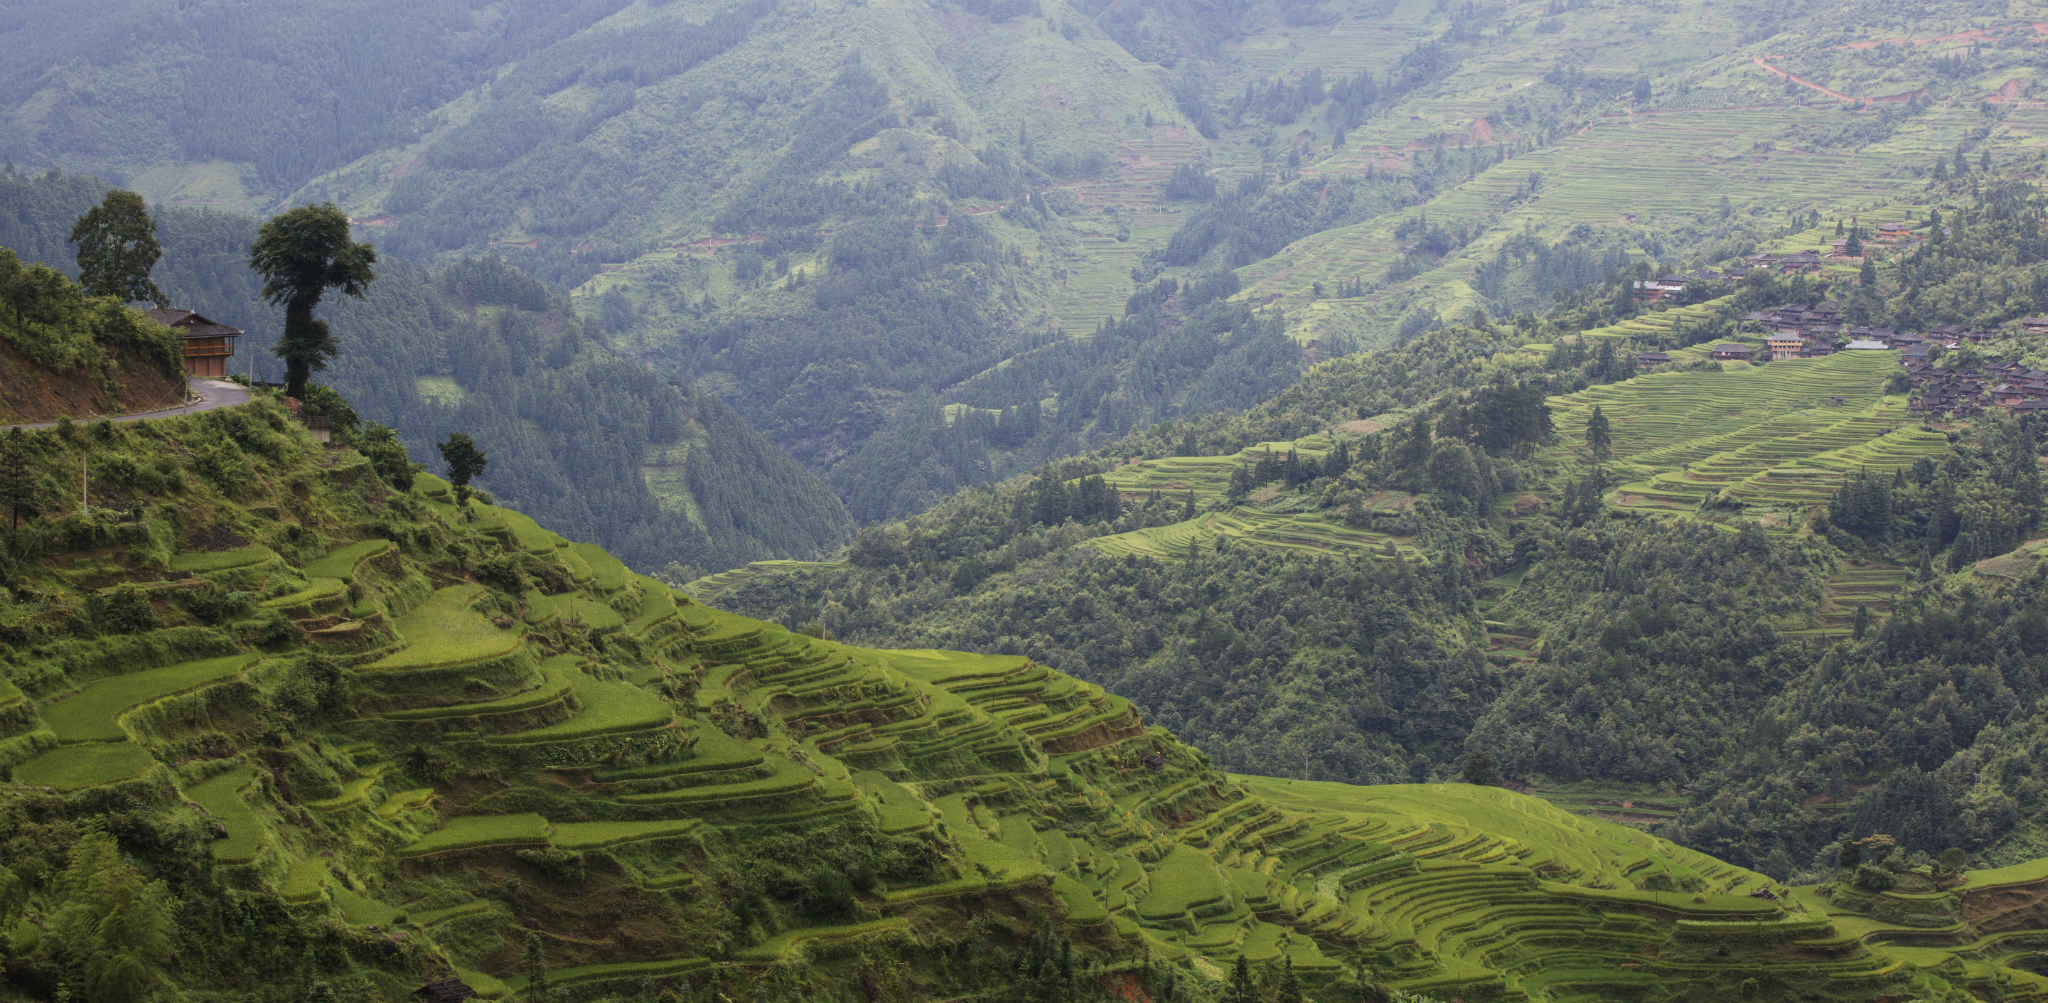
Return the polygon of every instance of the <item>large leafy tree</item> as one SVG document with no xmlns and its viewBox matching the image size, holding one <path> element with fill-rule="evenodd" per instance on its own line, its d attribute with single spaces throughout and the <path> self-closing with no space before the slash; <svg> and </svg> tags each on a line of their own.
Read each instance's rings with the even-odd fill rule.
<svg viewBox="0 0 2048 1003">
<path fill-rule="evenodd" d="M 449 479 L 454 488 L 458 504 L 467 513 L 467 505 L 471 492 L 470 481 L 483 472 L 488 463 L 485 452 L 477 446 L 468 434 L 457 432 L 451 434 L 446 441 L 438 444 L 438 448 L 449 469 Z"/>
<path fill-rule="evenodd" d="M 124 302 L 147 301 L 159 306 L 169 305 L 165 295 L 149 276 L 162 253 L 153 222 L 139 193 L 116 189 L 78 219 L 69 238 L 78 247 L 77 261 L 81 270 L 79 283 L 87 296 L 115 296 Z"/>
<path fill-rule="evenodd" d="M 304 401 L 309 374 L 325 368 L 327 361 L 340 351 L 326 321 L 314 318 L 314 311 L 330 288 L 360 299 L 375 277 L 376 250 L 369 244 L 352 241 L 348 218 L 332 202 L 290 210 L 264 223 L 250 254 L 250 264 L 266 281 L 261 293 L 270 303 L 286 307 L 285 328 L 274 351 L 287 365 L 287 394 Z"/>
</svg>

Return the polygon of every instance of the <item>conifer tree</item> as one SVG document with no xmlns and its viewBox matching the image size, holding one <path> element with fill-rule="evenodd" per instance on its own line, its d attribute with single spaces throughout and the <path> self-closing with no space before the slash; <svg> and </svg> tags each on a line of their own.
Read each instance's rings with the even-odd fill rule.
<svg viewBox="0 0 2048 1003">
<path fill-rule="evenodd" d="M 1855 640 L 1862 640 L 1867 632 L 1871 622 L 1871 616 L 1867 604 L 1859 603 L 1856 610 L 1852 631 L 1852 635 Z"/>
<path fill-rule="evenodd" d="M 1248 962 L 1243 954 L 1239 954 L 1233 966 L 1229 984 L 1229 1003 L 1260 1003 L 1258 991 L 1252 979 Z"/>
<path fill-rule="evenodd" d="M 18 527 L 23 513 L 34 514 L 35 487 L 29 466 L 24 432 L 18 427 L 11 430 L 0 443 L 0 506 L 8 510 L 11 527 Z"/>
<path fill-rule="evenodd" d="M 1587 422 L 1586 431 L 1586 440 L 1596 462 L 1604 463 L 1610 458 L 1612 443 L 1610 423 L 1597 404 Z"/>
<path fill-rule="evenodd" d="M 1305 1003 L 1305 998 L 1300 981 L 1292 966 L 1291 956 L 1286 956 L 1280 983 L 1277 992 L 1277 1003 Z"/>
</svg>

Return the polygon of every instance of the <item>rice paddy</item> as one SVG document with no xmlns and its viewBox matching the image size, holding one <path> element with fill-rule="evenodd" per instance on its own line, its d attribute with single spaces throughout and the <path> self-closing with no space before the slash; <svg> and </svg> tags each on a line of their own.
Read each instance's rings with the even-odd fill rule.
<svg viewBox="0 0 2048 1003">
<path fill-rule="evenodd" d="M 119 742 L 129 738 L 117 721 L 121 712 L 136 705 L 230 677 L 257 661 L 255 656 L 235 655 L 112 677 L 92 683 L 75 694 L 46 704 L 40 712 L 47 726 L 64 742 Z"/>
<path fill-rule="evenodd" d="M 28 760 L 15 768 L 15 776 L 21 783 L 52 788 L 62 794 L 140 777 L 157 764 L 147 751 L 132 743 L 100 743 L 96 742 L 64 746 Z"/>
<path fill-rule="evenodd" d="M 365 667 L 371 672 L 455 666 L 506 655 L 521 646 L 519 631 L 499 628 L 471 607 L 483 592 L 480 586 L 464 584 L 439 589 L 424 605 L 397 619 L 397 629 L 406 640 L 406 647 Z"/>
<path fill-rule="evenodd" d="M 1116 695 L 1017 655 L 857 648 L 713 609 L 487 505 L 462 518 L 444 504 L 441 516 L 536 555 L 583 584 L 560 595 L 501 596 L 415 560 L 403 544 L 352 543 L 294 570 L 273 554 L 256 565 L 284 581 L 348 582 L 357 615 L 390 624 L 378 645 L 332 655 L 350 685 L 347 702 L 306 718 L 307 739 L 215 750 L 242 693 L 284 701 L 314 678 L 291 652 L 177 664 L 36 694 L 45 752 L 13 767 L 13 780 L 74 797 L 156 796 L 174 812 L 197 812 L 211 857 L 253 894 L 272 895 L 302 920 L 421 937 L 477 988 L 502 996 L 523 983 L 502 944 L 544 928 L 557 985 L 600 987 L 732 964 L 759 966 L 874 948 L 984 910 L 1013 908 L 1091 942 L 1220 975 L 1235 961 L 1290 965 L 1323 999 L 1342 994 L 1353 965 L 1406 992 L 1564 1002 L 1681 983 L 1729 989 L 1756 972 L 1804 990 L 1855 983 L 1871 998 L 1935 997 L 1963 949 L 1891 954 L 1883 924 L 1790 897 L 1765 878 L 1639 832 L 1500 789 L 1455 785 L 1360 787 L 1223 776 Z M 788 917 L 712 947 L 671 934 L 651 949 L 640 924 L 719 893 L 712 882 L 762 832 L 788 841 L 855 840 L 928 861 L 860 886 L 857 915 Z M 1806 469 L 1850 469 L 1897 432 L 1864 428 L 1886 405 L 1874 392 L 1850 406 L 1814 405 L 1789 364 L 1774 378 L 1669 385 L 1649 402 L 1601 387 L 1619 413 L 1639 406 L 1626 463 L 1648 468 L 1664 453 L 1657 421 L 1693 421 L 1731 394 L 1748 398 Z M 1131 533 L 1094 542 L 1167 557 L 1219 543 L 1414 556 L 1409 541 L 1328 521 L 1299 498 L 1269 491 L 1181 524 L 1185 536 Z M 1219 503 L 1238 455 L 1135 463 L 1111 477 L 1127 497 L 1194 492 L 1198 505 Z M 226 683 L 207 697 L 220 720 L 168 741 L 131 709 Z M 1838 569 L 1821 622 L 1886 593 L 1900 570 L 1874 565 Z M 1955 979 L 2029 994 L 2043 984 L 1996 965 L 2017 956 L 1987 942 Z M 1566 806 L 1639 824 L 1670 809 L 1653 796 L 1614 807 L 1593 790 L 1557 793 Z M 1415 499 L 1393 493 L 1367 500 L 1368 523 L 1406 520 Z M 1982 901 L 2041 878 L 2027 870 L 1986 881 Z M 1531 642 L 1506 624 L 1488 624 L 1505 660 Z M 1698 463 L 1735 464 L 1753 442 L 1730 439 Z M 1318 455 L 1334 440 L 1312 436 L 1272 446 Z M 1852 366 L 1830 377 L 1834 395 L 1873 375 Z M 518 910 L 485 890 L 520 878 Z M 1676 407 L 1679 390 L 1716 401 Z M 1572 460 L 1570 441 L 1548 459 Z"/>
<path fill-rule="evenodd" d="M 226 836 L 214 840 L 210 847 L 215 860 L 233 864 L 254 862 L 271 838 L 260 816 L 250 807 L 243 793 L 257 774 L 249 767 L 237 767 L 185 790 L 185 797 L 204 810 L 206 817 L 223 828 Z"/>
<path fill-rule="evenodd" d="M 1949 449 L 1946 435 L 1921 428 L 1918 419 L 1907 415 L 1904 397 L 1884 394 L 1884 384 L 1897 365 L 1896 352 L 1869 351 L 1776 362 L 1724 371 L 1651 372 L 1623 382 L 1595 387 L 1551 401 L 1560 444 L 1550 455 L 1559 460 L 1587 463 L 1583 430 L 1597 405 L 1612 427 L 1614 462 L 1609 468 L 1625 481 L 1608 498 L 1618 508 L 1646 512 L 1741 512 L 1781 528 L 1791 528 L 1810 506 L 1826 504 L 1851 472 L 1891 473 L 1923 457 L 1938 458 Z"/>
</svg>

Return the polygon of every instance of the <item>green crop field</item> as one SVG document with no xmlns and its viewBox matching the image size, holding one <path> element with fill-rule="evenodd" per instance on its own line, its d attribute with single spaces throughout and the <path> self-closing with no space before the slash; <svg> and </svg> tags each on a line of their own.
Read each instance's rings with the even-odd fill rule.
<svg viewBox="0 0 2048 1003">
<path fill-rule="evenodd" d="M 1548 456 L 1563 462 L 1587 463 L 1583 431 L 1596 405 L 1611 423 L 1615 461 L 1610 467 L 1624 481 L 1608 498 L 1617 507 L 1645 512 L 1700 513 L 1723 517 L 1736 511 L 1774 527 L 1791 527 L 1809 507 L 1827 502 L 1850 472 L 1891 473 L 1923 457 L 1938 458 L 1950 448 L 1946 435 L 1925 429 L 1906 413 L 1905 398 L 1884 394 L 1884 383 L 1897 368 L 1895 351 L 1842 352 L 1818 359 L 1787 360 L 1720 371 L 1653 372 L 1552 400 L 1552 414 L 1560 439 Z"/>
<path fill-rule="evenodd" d="M 157 763 L 145 750 L 131 743 L 96 742 L 65 746 L 28 760 L 15 769 L 15 776 L 21 783 L 52 788 L 60 792 L 69 792 L 137 777 L 147 772 Z"/>
<path fill-rule="evenodd" d="M 525 744 L 559 742 L 622 732 L 641 731 L 669 724 L 674 716 L 674 709 L 668 702 L 627 683 L 601 681 L 558 661 L 554 669 L 568 678 L 581 709 L 567 721 L 534 730 L 492 736 L 491 741 L 507 744 Z"/>
<path fill-rule="evenodd" d="M 360 563 L 390 550 L 393 546 L 389 541 L 372 539 L 345 546 L 305 565 L 304 572 L 308 579 L 329 578 L 347 582 L 353 580 L 355 569 Z"/>
<path fill-rule="evenodd" d="M 1228 890 L 1212 858 L 1190 847 L 1177 847 L 1148 876 L 1150 891 L 1137 906 L 1138 915 L 1144 919 L 1158 921 L 1179 919 L 1194 908 L 1218 902 L 1226 898 Z"/>
<path fill-rule="evenodd" d="M 202 807 L 210 819 L 226 828 L 226 838 L 214 840 L 211 847 L 214 858 L 227 863 L 248 863 L 255 860 L 270 838 L 262 819 L 249 805 L 242 793 L 256 775 L 250 768 L 236 768 L 186 790 L 186 798 Z"/>
<path fill-rule="evenodd" d="M 506 815 L 462 816 L 449 819 L 443 827 L 428 834 L 401 850 L 405 856 L 418 856 L 447 851 L 504 845 L 536 845 L 548 842 L 548 824 L 540 815 L 528 813 Z"/>
<path fill-rule="evenodd" d="M 437 590 L 427 602 L 397 620 L 398 631 L 406 640 L 406 647 L 365 667 L 372 672 L 461 665 L 504 655 L 520 647 L 521 639 L 517 629 L 500 629 L 471 607 L 482 592 L 477 585 L 456 585 Z"/>
<path fill-rule="evenodd" d="M 575 592 L 554 596 L 546 596 L 530 592 L 526 599 L 528 611 L 527 618 L 530 623 L 540 623 L 554 617 L 561 617 L 564 622 L 576 622 L 595 630 L 613 630 L 626 626 L 623 616 L 611 606 Z"/>
<path fill-rule="evenodd" d="M 136 705 L 230 677 L 256 662 L 255 656 L 236 655 L 139 672 L 100 680 L 75 693 L 46 705 L 39 710 L 47 726 L 64 742 L 122 741 L 129 737 L 116 721 L 121 712 Z"/>
<path fill-rule="evenodd" d="M 598 586 L 608 594 L 624 590 L 630 582 L 631 574 L 623 563 L 599 546 L 592 544 L 573 544 L 574 551 L 590 567 Z"/>
<path fill-rule="evenodd" d="M 200 869 L 178 894 L 210 908 L 209 880 L 378 953 L 400 942 L 500 998 L 517 991 L 530 932 L 556 984 L 605 992 L 710 969 L 737 986 L 805 971 L 857 975 L 875 957 L 962 998 L 994 990 L 951 982 L 928 948 L 935 931 L 972 930 L 995 940 L 1052 929 L 1090 964 L 1172 966 L 1205 999 L 1235 963 L 1291 966 L 1311 999 L 1350 998 L 1355 975 L 1434 999 L 1608 1000 L 1650 985 L 1721 1000 L 1754 976 L 1797 997 L 1849 1001 L 2048 995 L 2048 982 L 2024 970 L 2041 867 L 1975 873 L 1970 884 L 1869 905 L 1798 890 L 1631 827 L 1667 818 L 1677 796 L 1588 786 L 1555 792 L 1558 805 L 1501 788 L 1448 784 L 1363 787 L 1224 774 L 1121 696 L 1017 654 L 865 649 L 701 605 L 544 533 L 491 506 L 409 505 L 369 518 L 357 493 L 309 476 L 318 498 L 393 542 L 333 549 L 301 569 L 273 554 L 278 582 L 349 575 L 357 616 L 381 624 L 374 645 L 329 647 L 283 632 L 239 656 L 96 678 L 37 658 L 0 699 L 21 761 L 6 766 L 26 805 L 156 820 Z M 1634 476 L 1728 468 L 1731 490 L 1790 466 L 1836 474 L 1915 454 L 1878 390 L 1890 361 L 1847 358 L 1732 372 L 1659 374 L 1555 400 L 1564 440 L 1526 462 L 1540 477 L 1570 476 L 1580 465 L 1569 417 L 1593 399 L 1629 418 L 1622 466 Z M 553 582 L 575 576 L 637 614 L 602 632 L 500 625 L 523 597 L 450 574 L 462 546 L 493 557 L 522 546 Z M 1310 517 L 1306 500 L 1274 491 L 1194 519 L 1213 541 L 1412 556 L 1410 543 Z M 1209 505 L 1240 455 L 1133 463 L 1112 477 L 1126 496 L 1189 489 Z M 1818 630 L 1898 592 L 1902 568 L 1877 559 L 1831 563 Z M 242 643 L 241 633 L 181 624 L 61 642 L 69 666 L 139 642 Z M 1484 672 L 1523 673 L 1538 639 L 1492 622 Z M 1955 915 L 1949 927 L 1894 954 L 1888 908 Z M 327 972 L 381 986 L 394 977 L 350 949 Z M 1718 422 L 1695 460 L 1659 424 Z M 753 874 L 769 875 L 744 926 L 724 903 Z M 1391 493 L 1370 500 L 1390 523 L 1409 518 L 1415 498 Z M 272 517 L 250 509 L 246 538 L 289 539 Z M 2038 556 L 2023 553 L 1978 575 L 2028 574 Z M 1319 454 L 1334 442 L 1319 434 L 1276 445 Z M 1511 581 L 1492 581 L 1481 601 L 1505 607 Z M 36 893 L 55 916 L 64 889 L 47 881 Z M 305 442 L 306 470 L 335 452 Z M 62 569 L 104 588 L 111 573 Z M 410 985 L 363 991 L 395 1003 Z M 184 616 L 176 600 L 151 608 L 164 618 Z M 213 684 L 207 700 L 165 698 Z"/>
<path fill-rule="evenodd" d="M 550 840 L 555 846 L 565 849 L 594 849 L 641 841 L 668 838 L 685 835 L 702 824 L 696 818 L 637 822 L 557 822 L 551 827 Z"/>
<path fill-rule="evenodd" d="M 225 551 L 189 553 L 176 555 L 168 562 L 171 570 L 195 573 L 202 573 L 250 566 L 275 558 L 275 553 L 265 547 L 257 546 Z"/>
<path fill-rule="evenodd" d="M 725 592 L 755 579 L 815 568 L 843 567 L 843 562 L 813 562 L 788 560 L 753 561 L 742 567 L 696 579 L 684 586 L 686 592 L 702 601 L 716 602 Z"/>
</svg>

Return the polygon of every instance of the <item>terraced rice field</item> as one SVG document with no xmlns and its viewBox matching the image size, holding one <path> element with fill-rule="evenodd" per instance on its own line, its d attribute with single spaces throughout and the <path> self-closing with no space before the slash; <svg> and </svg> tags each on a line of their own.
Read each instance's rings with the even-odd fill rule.
<svg viewBox="0 0 2048 1003">
<path fill-rule="evenodd" d="M 1599 406 L 1613 428 L 1615 462 L 1611 469 L 1627 479 L 1608 499 L 1619 508 L 1649 512 L 1742 511 L 1788 529 L 1808 507 L 1826 504 L 1850 472 L 1892 473 L 1922 457 L 1939 457 L 1949 448 L 1945 434 L 1923 430 L 1907 412 L 1905 398 L 1881 392 L 1896 360 L 1893 352 L 1846 352 L 1819 359 L 1782 361 L 1723 372 L 1654 372 L 1551 401 L 1561 443 L 1552 456 L 1587 463 L 1583 430 L 1594 406 Z"/>
<path fill-rule="evenodd" d="M 1061 269 L 1052 291 L 1049 311 L 1054 326 L 1071 335 L 1088 335 L 1104 320 L 1121 317 L 1125 303 L 1136 287 L 1129 274 L 1147 252 L 1164 247 L 1196 205 L 1165 200 L 1162 185 L 1177 165 L 1203 161 L 1206 145 L 1201 138 L 1178 127 L 1161 125 L 1149 130 L 1145 138 L 1125 140 L 1118 151 L 1118 167 L 1113 176 L 1065 185 L 1082 202 L 1083 214 L 1075 219 L 1074 253 L 1055 258 L 1055 266 Z M 1127 240 L 1116 239 L 1116 219 L 1124 220 L 1129 229 Z"/>
<path fill-rule="evenodd" d="M 1842 567 L 1827 578 L 1823 586 L 1823 601 L 1815 615 L 1816 627 L 1809 630 L 1794 630 L 1787 633 L 1847 636 L 1852 630 L 1858 605 L 1867 607 L 1875 626 L 1891 613 L 1894 602 L 1906 588 L 1909 574 L 1905 568 L 1886 562 L 1867 562 L 1845 561 Z"/>
<path fill-rule="evenodd" d="M 815 568 L 830 568 L 843 566 L 843 562 L 812 562 L 788 560 L 755 561 L 743 567 L 702 577 L 682 586 L 687 593 L 705 602 L 716 602 L 729 591 L 755 580 L 793 572 L 800 572 Z"/>
<path fill-rule="evenodd" d="M 1656 950 L 1678 926 L 1682 936 L 1712 937 L 1739 930 L 1767 944 L 1790 940 L 1814 946 L 1834 935 L 1827 919 L 1798 917 L 1751 893 L 1772 885 L 1769 879 L 1615 824 L 1573 815 L 1537 800 L 1497 789 L 1451 785 L 1368 787 L 1237 777 L 1251 792 L 1284 809 L 1316 813 L 1288 844 L 1315 850 L 1290 854 L 1272 870 L 1279 912 L 1343 918 L 1346 937 L 1368 946 L 1413 940 L 1427 955 L 1398 965 L 1397 988 L 1447 994 L 1484 980 L 1503 978 L 1510 992 L 1551 1000 L 1605 998 L 1627 986 L 1685 977 L 1683 963 L 1668 968 Z M 1905 980 L 1895 960 L 1850 941 L 1815 957 L 1816 947 L 1797 959 L 1763 952 L 1744 963 L 1764 973 L 1811 974 L 1810 964 L 1830 979 Z"/>
<path fill-rule="evenodd" d="M 58 699 L 40 709 L 46 725 L 63 742 L 120 742 L 128 737 L 117 721 L 120 714 L 132 706 L 229 678 L 258 660 L 256 656 L 236 655 L 116 676 L 94 682 L 73 695 Z"/>
<path fill-rule="evenodd" d="M 397 627 L 407 643 L 403 649 L 365 667 L 372 672 L 458 665 L 504 655 L 521 645 L 519 632 L 500 629 L 471 606 L 483 592 L 479 586 L 463 584 L 440 589 L 424 604 L 397 620 Z"/>
<path fill-rule="evenodd" d="M 1336 517 L 1315 511 L 1295 511 L 1316 504 L 1310 500 L 1281 496 L 1262 503 L 1237 505 L 1226 511 L 1206 512 L 1192 520 L 1088 540 L 1085 545 L 1111 556 L 1130 554 L 1165 560 L 1184 560 L 1194 550 L 1214 549 L 1218 540 L 1295 551 L 1335 553 L 1366 552 L 1381 556 L 1414 556 L 1417 552 L 1407 538 L 1346 526 Z M 1295 440 L 1258 443 L 1230 456 L 1171 457 L 1130 463 L 1102 476 L 1128 502 L 1143 502 L 1155 491 L 1169 502 L 1182 502 L 1192 495 L 1198 507 L 1210 508 L 1225 498 L 1232 473 L 1240 464 L 1255 464 L 1266 451 L 1281 455 L 1293 448 L 1301 458 L 1321 458 L 1336 448 L 1336 438 L 1318 432 Z M 1395 513 L 1412 504 L 1411 496 L 1388 492 L 1363 503 L 1367 509 Z"/>
<path fill-rule="evenodd" d="M 156 765 L 156 760 L 140 747 L 131 743 L 83 743 L 64 746 L 31 759 L 16 768 L 15 775 L 20 782 L 31 785 L 48 787 L 64 793 L 140 777 Z"/>
<path fill-rule="evenodd" d="M 1272 513 L 1241 505 L 1226 512 L 1208 513 L 1193 520 L 1092 539 L 1084 544 L 1108 556 L 1136 555 L 1161 560 L 1182 560 L 1214 549 L 1220 541 L 1291 551 L 1329 553 L 1367 553 L 1382 557 L 1417 558 L 1421 553 L 1408 538 L 1351 528 L 1318 512 Z"/>
</svg>

